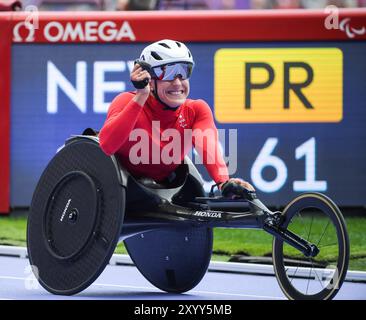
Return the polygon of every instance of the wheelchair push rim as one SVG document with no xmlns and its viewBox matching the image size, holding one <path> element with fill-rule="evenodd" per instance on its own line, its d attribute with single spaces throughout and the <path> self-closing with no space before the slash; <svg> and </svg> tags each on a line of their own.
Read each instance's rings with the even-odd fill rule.
<svg viewBox="0 0 366 320">
<path fill-rule="evenodd" d="M 299 196 L 289 203 L 283 212 L 284 221 L 281 226 L 296 233 L 303 238 L 315 244 L 320 250 L 319 254 L 314 257 L 306 257 L 301 253 L 290 246 L 280 239 L 274 237 L 273 244 L 273 261 L 276 277 L 279 284 L 286 297 L 290 299 L 298 299 L 325 300 L 332 299 L 338 292 L 343 283 L 348 269 L 349 253 L 349 241 L 345 222 L 341 212 L 334 202 L 323 194 L 315 193 L 307 193 Z"/>
</svg>

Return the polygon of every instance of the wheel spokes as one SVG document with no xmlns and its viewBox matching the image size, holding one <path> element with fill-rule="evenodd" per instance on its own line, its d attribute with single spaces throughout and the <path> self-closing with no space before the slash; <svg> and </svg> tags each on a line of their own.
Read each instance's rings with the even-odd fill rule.
<svg viewBox="0 0 366 320">
<path fill-rule="evenodd" d="M 323 258 L 319 260 L 312 258 L 307 258 L 308 267 L 300 261 L 291 267 L 286 265 L 286 262 L 284 263 L 285 271 L 290 284 L 300 292 L 307 296 L 313 295 L 327 288 L 325 282 L 324 284 L 323 267 L 327 279 L 329 275 L 333 274 L 333 271 L 324 266 L 329 265 L 324 258 L 329 255 L 328 254 L 327 248 L 337 247 L 338 243 L 331 237 L 329 237 L 330 226 L 332 221 L 324 212 L 318 218 L 318 213 L 311 211 L 310 210 L 306 216 L 306 211 L 300 210 L 291 218 L 291 222 L 287 227 L 291 226 L 291 231 L 300 235 L 306 240 L 316 244 L 319 249 L 323 249 Z M 285 244 L 283 247 L 284 252 L 287 252 L 286 256 L 290 256 L 294 249 L 289 245 Z M 325 238 L 329 241 L 324 241 Z M 321 244 L 323 240 L 325 243 Z M 334 251 L 332 248 L 330 252 Z"/>
<path fill-rule="evenodd" d="M 322 239 L 331 221 L 332 220 L 329 220 L 326 227 L 323 232 L 322 236 L 321 237 L 316 245 L 317 246 L 318 246 Z"/>
</svg>

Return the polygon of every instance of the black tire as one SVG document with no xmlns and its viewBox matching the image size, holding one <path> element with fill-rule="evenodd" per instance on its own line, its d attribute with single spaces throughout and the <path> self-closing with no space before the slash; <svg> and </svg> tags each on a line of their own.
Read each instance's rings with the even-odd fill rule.
<svg viewBox="0 0 366 320">
<path fill-rule="evenodd" d="M 349 240 L 344 219 L 341 212 L 335 203 L 325 195 L 318 193 L 306 193 L 297 197 L 288 204 L 283 212 L 283 218 L 282 227 L 290 230 L 309 241 L 317 245 L 320 250 L 319 254 L 313 258 L 306 257 L 301 253 L 287 244 L 282 239 L 274 238 L 273 243 L 273 259 L 274 269 L 278 283 L 287 298 L 299 300 L 328 300 L 333 298 L 337 294 L 343 283 L 347 272 L 349 259 Z M 293 249 L 297 251 L 296 257 L 301 256 L 296 260 L 290 260 L 288 255 L 289 251 L 293 254 Z"/>
</svg>

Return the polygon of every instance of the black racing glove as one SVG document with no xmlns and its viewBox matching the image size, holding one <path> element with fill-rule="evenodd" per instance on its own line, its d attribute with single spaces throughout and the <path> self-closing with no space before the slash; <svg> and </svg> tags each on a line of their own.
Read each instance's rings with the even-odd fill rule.
<svg viewBox="0 0 366 320">
<path fill-rule="evenodd" d="M 142 89 L 146 87 L 148 85 L 149 81 L 146 77 L 144 80 L 139 81 L 135 81 L 131 80 L 131 81 L 133 85 L 136 89 Z"/>
<path fill-rule="evenodd" d="M 251 191 L 247 189 L 243 186 L 233 181 L 227 180 L 221 187 L 221 193 L 223 197 L 230 199 L 240 199 L 253 200 L 257 198 L 256 193 L 255 191 Z"/>
<path fill-rule="evenodd" d="M 132 83 L 136 89 L 141 89 L 145 88 L 148 84 L 150 79 L 146 78 L 140 81 L 135 81 L 131 80 Z M 143 61 L 137 60 L 133 63 L 136 64 L 138 63 L 141 67 L 142 69 L 147 71 L 151 74 L 152 73 L 150 64 L 147 63 Z"/>
</svg>

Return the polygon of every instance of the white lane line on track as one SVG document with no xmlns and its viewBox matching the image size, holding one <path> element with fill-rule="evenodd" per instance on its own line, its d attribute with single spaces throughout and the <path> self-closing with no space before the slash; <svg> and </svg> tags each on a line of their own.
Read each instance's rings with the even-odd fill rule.
<svg viewBox="0 0 366 320">
<path fill-rule="evenodd" d="M 187 294 L 202 294 L 221 295 L 234 296 L 251 298 L 264 299 L 276 299 L 285 300 L 285 298 L 283 297 L 264 296 L 258 295 L 238 294 L 234 293 L 216 292 L 211 291 L 194 290 L 192 291 L 188 291 Z M 114 287 L 126 288 L 131 289 L 138 289 L 147 290 L 155 292 L 159 292 L 163 293 L 164 291 L 157 289 L 149 287 L 133 286 L 122 285 L 110 284 L 106 284 L 96 283 L 91 285 L 92 286 Z"/>
<path fill-rule="evenodd" d="M 15 280 L 26 280 L 26 278 L 22 277 L 6 276 L 0 276 L 0 279 L 4 279 Z"/>
<path fill-rule="evenodd" d="M 263 299 L 280 300 L 287 300 L 283 297 L 264 296 L 260 295 L 247 295 L 243 294 L 227 293 L 216 292 L 206 291 L 192 291 L 192 293 L 210 294 L 215 295 L 220 295 L 235 296 L 246 297 L 250 298 L 250 297 L 259 299 Z"/>
<path fill-rule="evenodd" d="M 194 291 L 189 291 L 186 293 L 199 294 L 220 295 L 229 296 L 233 296 L 251 298 L 262 299 L 266 299 L 285 300 L 285 298 L 283 297 L 264 296 L 260 295 L 238 294 L 234 293 L 216 292 L 210 291 L 206 291 L 198 290 L 200 291 L 192 290 Z M 164 293 L 161 290 L 150 287 L 138 286 L 120 285 L 116 284 L 112 284 L 94 283 L 95 284 L 91 284 L 91 286 L 112 287 L 131 289 L 135 289 L 148 290 L 154 292 L 159 292 Z M 26 278 L 9 276 L 0 276 L 0 279 L 17 280 L 26 280 Z"/>
</svg>

